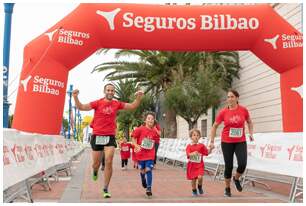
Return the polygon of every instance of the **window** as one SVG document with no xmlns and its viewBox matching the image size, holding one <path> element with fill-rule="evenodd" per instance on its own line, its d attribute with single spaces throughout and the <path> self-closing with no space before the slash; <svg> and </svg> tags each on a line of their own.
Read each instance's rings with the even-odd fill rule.
<svg viewBox="0 0 306 206">
<path fill-rule="evenodd" d="M 207 137 L 207 120 L 205 119 L 206 120 L 201 120 L 201 131 L 202 137 Z"/>
</svg>

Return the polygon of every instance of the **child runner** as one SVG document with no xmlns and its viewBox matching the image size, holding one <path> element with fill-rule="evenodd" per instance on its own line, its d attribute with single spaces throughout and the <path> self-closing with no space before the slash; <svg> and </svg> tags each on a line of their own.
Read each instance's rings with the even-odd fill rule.
<svg viewBox="0 0 306 206">
<path fill-rule="evenodd" d="M 133 144 L 135 147 L 135 151 L 136 159 L 138 160 L 138 164 L 140 169 L 140 174 L 142 185 L 146 190 L 146 194 L 148 198 L 152 198 L 152 171 L 154 164 L 155 153 L 154 142 L 158 135 L 156 131 L 153 127 L 154 127 L 155 113 L 151 112 L 149 112 L 145 114 L 145 125 L 143 125 L 135 129 L 132 134 L 133 140 Z"/>
<path fill-rule="evenodd" d="M 186 149 L 187 159 L 188 157 L 187 170 L 187 179 L 192 181 L 191 182 L 192 190 L 192 195 L 195 196 L 204 194 L 203 187 L 202 187 L 204 171 L 204 167 L 203 156 L 207 156 L 212 151 L 209 149 L 207 149 L 205 145 L 201 143 L 198 143 L 199 140 L 201 135 L 200 131 L 196 129 L 192 129 L 189 133 L 192 143 L 187 145 Z M 196 188 L 196 186 L 198 188 L 198 192 Z M 197 185 L 195 184 L 198 183 Z"/>
<path fill-rule="evenodd" d="M 121 166 L 122 170 L 127 170 L 128 158 L 129 160 L 130 156 L 131 143 L 128 143 L 125 137 L 122 140 L 121 144 L 120 142 L 120 148 L 121 162 Z"/>
</svg>

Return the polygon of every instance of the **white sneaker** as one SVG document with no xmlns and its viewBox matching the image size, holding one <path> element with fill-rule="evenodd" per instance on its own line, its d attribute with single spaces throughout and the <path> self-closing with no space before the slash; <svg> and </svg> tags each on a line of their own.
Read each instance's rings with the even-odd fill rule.
<svg viewBox="0 0 306 206">
<path fill-rule="evenodd" d="M 122 167 L 121 170 L 125 170 L 125 167 Z"/>
</svg>

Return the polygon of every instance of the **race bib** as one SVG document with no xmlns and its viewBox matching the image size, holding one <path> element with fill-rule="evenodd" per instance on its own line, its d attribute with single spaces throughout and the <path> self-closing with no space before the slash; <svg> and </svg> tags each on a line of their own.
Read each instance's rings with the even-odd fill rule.
<svg viewBox="0 0 306 206">
<path fill-rule="evenodd" d="M 111 136 L 96 136 L 96 143 L 95 141 L 96 145 L 107 145 L 109 143 L 110 137 Z"/>
<path fill-rule="evenodd" d="M 124 152 L 125 152 L 129 151 L 129 147 L 125 146 L 120 149 Z"/>
<path fill-rule="evenodd" d="M 199 163 L 201 162 L 201 155 L 197 154 L 193 155 L 189 155 L 191 156 L 189 158 L 190 162 Z"/>
<path fill-rule="evenodd" d="M 234 138 L 241 138 L 243 133 L 243 128 L 230 128 L 229 137 Z"/>
<path fill-rule="evenodd" d="M 145 149 L 152 149 L 154 145 L 154 140 L 148 138 L 144 138 L 141 143 L 141 147 Z"/>
</svg>

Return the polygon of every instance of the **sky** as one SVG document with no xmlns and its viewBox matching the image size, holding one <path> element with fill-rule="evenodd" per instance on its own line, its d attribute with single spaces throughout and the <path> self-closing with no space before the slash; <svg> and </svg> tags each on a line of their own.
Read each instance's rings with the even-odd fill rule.
<svg viewBox="0 0 306 206">
<path fill-rule="evenodd" d="M 14 7 L 12 20 L 11 37 L 11 43 L 9 77 L 9 82 L 8 99 L 11 104 L 9 113 L 13 115 L 14 111 L 17 93 L 17 89 L 19 84 L 19 76 L 22 68 L 23 54 L 23 49 L 25 45 L 33 39 L 42 34 L 52 26 L 63 18 L 77 7 L 80 1 L 61 1 L 61 3 L 57 0 L 47 2 L 49 3 L 40 3 L 42 2 L 33 0 L 31 1 L 17 1 Z M 100 55 L 94 54 L 70 71 L 67 84 L 67 90 L 70 84 L 72 84 L 80 90 L 79 98 L 82 103 L 88 103 L 102 97 L 102 89 L 105 84 L 104 77 L 106 73 L 97 72 L 91 73 L 93 68 L 100 63 L 114 60 L 113 54 L 114 50 L 110 54 L 104 55 Z M 140 1 L 143 3 L 158 3 L 163 4 L 167 2 L 178 2 L 183 5 L 183 2 L 192 2 L 192 4 L 199 4 L 204 1 L 169 1 L 158 1 Z M 65 111 L 68 110 L 68 94 L 65 101 Z M 0 19 L 4 23 L 3 7 L 2 3 L 1 8 L 2 13 Z M 92 112 L 81 112 L 82 116 L 87 115 L 92 115 Z M 0 37 L 3 39 L 3 27 L 2 25 Z M 134 2 L 132 1 L 116 1 L 119 2 Z"/>
</svg>

